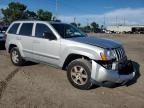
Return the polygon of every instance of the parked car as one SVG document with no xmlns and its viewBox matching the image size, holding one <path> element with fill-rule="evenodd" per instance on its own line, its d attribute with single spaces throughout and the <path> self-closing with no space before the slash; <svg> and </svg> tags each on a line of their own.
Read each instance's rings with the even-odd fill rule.
<svg viewBox="0 0 144 108">
<path fill-rule="evenodd" d="M 67 71 L 67 77 L 70 83 L 75 87 L 79 89 L 88 89 L 95 84 L 104 86 L 108 84 L 114 84 L 116 83 L 123 84 L 133 79 L 135 75 L 135 69 L 131 61 L 128 60 L 124 49 L 122 45 L 118 42 L 112 40 L 101 38 L 87 36 L 87 35 L 83 33 L 75 27 L 71 25 L 63 23 L 57 22 L 33 21 L 14 21 L 10 26 L 6 32 L 7 37 L 6 40 L 6 47 L 7 51 L 10 55 L 11 60 L 14 65 L 19 66 L 23 65 L 27 61 L 31 61 L 39 63 L 45 63 L 50 65 Z"/>
<path fill-rule="evenodd" d="M 4 27 L 0 28 L 0 43 L 5 43 L 5 33 L 8 27 Z"/>
</svg>

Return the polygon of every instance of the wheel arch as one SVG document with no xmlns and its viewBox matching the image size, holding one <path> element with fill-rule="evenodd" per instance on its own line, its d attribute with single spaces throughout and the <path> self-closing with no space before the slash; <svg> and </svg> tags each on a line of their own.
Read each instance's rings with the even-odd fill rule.
<svg viewBox="0 0 144 108">
<path fill-rule="evenodd" d="M 7 50 L 9 54 L 10 52 L 13 47 L 17 47 L 18 48 L 20 53 L 23 58 L 24 56 L 24 55 L 22 51 L 22 47 L 20 43 L 12 43 L 14 42 L 10 43 L 8 49 Z"/>
<path fill-rule="evenodd" d="M 67 70 L 67 67 L 69 64 L 70 63 L 74 60 L 81 58 L 83 59 L 90 60 L 92 60 L 90 58 L 84 55 L 78 54 L 71 53 L 73 54 L 69 54 L 65 60 L 63 65 L 62 68 L 63 70 Z"/>
</svg>

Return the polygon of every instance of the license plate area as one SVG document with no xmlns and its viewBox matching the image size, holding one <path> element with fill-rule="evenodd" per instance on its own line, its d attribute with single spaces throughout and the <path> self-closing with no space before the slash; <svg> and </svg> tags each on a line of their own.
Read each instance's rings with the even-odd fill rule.
<svg viewBox="0 0 144 108">
<path fill-rule="evenodd" d="M 134 70 L 132 61 L 125 61 L 127 62 L 119 63 L 118 66 L 118 71 L 120 75 L 127 75 L 131 74 Z"/>
</svg>

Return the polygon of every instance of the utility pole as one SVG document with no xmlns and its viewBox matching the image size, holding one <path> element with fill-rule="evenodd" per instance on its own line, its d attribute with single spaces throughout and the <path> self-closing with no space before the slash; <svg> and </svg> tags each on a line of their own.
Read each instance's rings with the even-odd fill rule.
<svg viewBox="0 0 144 108">
<path fill-rule="evenodd" d="M 76 17 L 74 17 L 74 23 L 76 23 Z"/>
<path fill-rule="evenodd" d="M 58 19 L 58 0 L 56 0 L 56 19 Z"/>
<path fill-rule="evenodd" d="M 116 15 L 116 26 L 118 26 L 118 19 Z"/>
<path fill-rule="evenodd" d="M 104 29 L 106 25 L 106 23 L 105 14 L 104 16 Z"/>
<path fill-rule="evenodd" d="M 87 19 L 87 26 L 89 26 L 89 19 L 87 17 L 86 21 Z"/>
<path fill-rule="evenodd" d="M 124 16 L 124 25 L 126 25 L 125 18 Z"/>
</svg>

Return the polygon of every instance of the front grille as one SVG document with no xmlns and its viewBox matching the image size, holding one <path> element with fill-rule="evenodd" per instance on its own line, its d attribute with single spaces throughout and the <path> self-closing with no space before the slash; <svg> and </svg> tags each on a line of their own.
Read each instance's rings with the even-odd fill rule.
<svg viewBox="0 0 144 108">
<path fill-rule="evenodd" d="M 125 52 L 123 48 L 116 48 L 118 49 L 113 49 L 112 52 L 116 58 L 117 62 L 118 61 L 126 57 L 126 56 Z"/>
</svg>

